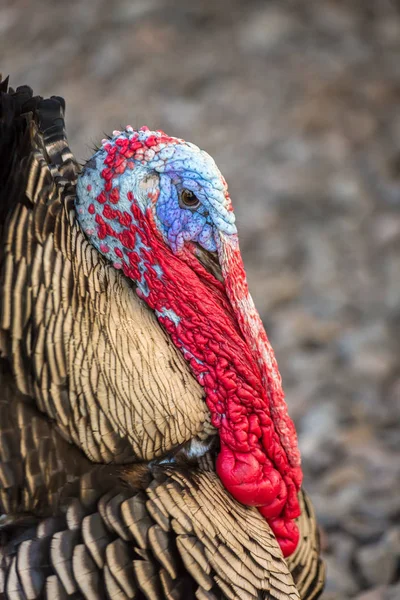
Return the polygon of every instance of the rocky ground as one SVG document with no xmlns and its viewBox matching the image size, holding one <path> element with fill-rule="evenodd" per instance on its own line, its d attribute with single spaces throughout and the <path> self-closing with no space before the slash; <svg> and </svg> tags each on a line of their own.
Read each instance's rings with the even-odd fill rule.
<svg viewBox="0 0 400 600">
<path fill-rule="evenodd" d="M 323 530 L 328 579 L 324 600 L 396 600 L 400 595 L 400 284 L 400 8 L 397 0 L 230 0 L 191 2 L 184 0 L 70 0 L 69 4 L 47 0 L 8 0 L 0 11 L 0 54 L 3 72 L 11 74 L 13 84 L 30 83 L 38 93 L 63 95 L 67 100 L 67 124 L 72 147 L 82 160 L 90 155 L 90 145 L 121 124 L 148 125 L 195 142 L 213 155 L 228 180 L 237 215 L 250 286 L 278 356 L 290 409 L 297 423 L 304 464 L 305 484 L 315 503 Z"/>
</svg>

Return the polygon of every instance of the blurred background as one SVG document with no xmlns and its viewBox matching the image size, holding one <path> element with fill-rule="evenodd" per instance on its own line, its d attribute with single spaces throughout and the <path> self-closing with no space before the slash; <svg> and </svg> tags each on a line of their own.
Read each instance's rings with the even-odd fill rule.
<svg viewBox="0 0 400 600">
<path fill-rule="evenodd" d="M 296 421 L 304 463 L 305 485 L 313 498 L 323 530 L 328 579 L 324 600 L 399 600 L 400 596 L 400 532 L 400 114 L 400 3 L 396 0 L 204 0 L 195 3 L 184 0 L 71 0 L 67 3 L 50 0 L 3 0 L 0 12 L 0 66 L 4 75 L 10 74 L 12 85 L 30 84 L 38 95 L 63 95 L 67 102 L 67 129 L 71 146 L 80 160 L 90 157 L 92 145 L 119 126 L 144 124 L 187 139 L 207 150 L 215 159 L 229 183 L 239 226 L 241 244 L 251 290 L 278 357 L 291 414 Z"/>
</svg>

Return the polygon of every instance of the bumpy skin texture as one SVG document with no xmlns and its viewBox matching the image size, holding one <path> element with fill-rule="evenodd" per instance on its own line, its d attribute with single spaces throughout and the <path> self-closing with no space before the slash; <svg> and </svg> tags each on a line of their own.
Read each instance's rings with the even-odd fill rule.
<svg viewBox="0 0 400 600">
<path fill-rule="evenodd" d="M 86 165 L 77 185 L 77 214 L 83 229 L 95 247 L 137 284 L 137 293 L 151 307 L 177 347 L 181 350 L 197 380 L 204 388 L 212 423 L 219 430 L 221 449 L 217 461 L 217 471 L 226 488 L 242 503 L 257 506 L 272 528 L 286 557 L 293 552 L 298 542 L 298 531 L 293 521 L 299 514 L 297 495 L 302 479 L 295 431 L 286 409 L 278 368 L 260 319 L 249 294 L 238 244 L 234 215 L 226 183 L 211 157 L 193 145 L 159 131 L 151 132 L 146 127 L 136 132 L 129 126 L 124 132 L 115 132 L 113 139 L 103 141 L 103 146 Z M 196 258 L 196 244 L 208 251 L 217 251 L 224 279 L 222 284 L 206 271 Z M 197 201 L 193 207 L 184 206 L 181 193 L 188 189 Z"/>
<path fill-rule="evenodd" d="M 76 221 L 74 202 L 78 166 L 68 146 L 64 126 L 64 102 L 60 97 L 44 101 L 25 86 L 13 93 L 0 80 L 0 515 L 0 524 L 0 599 L 59 599 L 150 598 L 154 600 L 227 599 L 313 600 L 322 592 L 324 572 L 320 554 L 318 530 L 311 505 L 301 490 L 298 495 L 302 514 L 295 520 L 301 535 L 296 551 L 285 560 L 273 532 L 256 508 L 239 504 L 224 488 L 214 469 L 219 446 L 204 398 L 204 389 L 191 373 L 188 362 L 160 326 L 152 310 L 137 295 L 131 279 L 112 266 L 88 241 Z M 214 302 L 221 302 L 240 341 L 245 344 L 224 291 L 190 254 L 185 258 L 202 280 Z M 184 296 L 195 315 L 197 297 Z"/>
</svg>

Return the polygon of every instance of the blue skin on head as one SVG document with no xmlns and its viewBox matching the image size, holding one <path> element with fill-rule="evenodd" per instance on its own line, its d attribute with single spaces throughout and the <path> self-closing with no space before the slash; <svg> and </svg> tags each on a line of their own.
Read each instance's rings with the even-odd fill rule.
<svg viewBox="0 0 400 600">
<path fill-rule="evenodd" d="M 236 233 L 233 213 L 229 208 L 230 202 L 225 195 L 225 183 L 212 158 L 192 144 L 175 145 L 174 153 L 160 170 L 160 194 L 156 208 L 156 215 L 160 225 L 172 249 L 176 252 L 182 248 L 185 241 L 192 241 L 197 242 L 208 251 L 216 251 L 214 228 L 230 234 Z M 187 209 L 178 200 L 184 190 L 190 190 L 199 201 L 199 205 L 192 209 Z"/>
<path fill-rule="evenodd" d="M 110 140 L 106 140 L 103 146 L 88 163 L 78 181 L 76 207 L 80 224 L 94 245 L 111 260 L 115 260 L 114 251 L 118 241 L 112 239 L 100 240 L 97 235 L 98 225 L 95 220 L 96 214 L 103 215 L 104 204 L 97 202 L 98 195 L 104 191 L 105 180 L 100 173 L 108 166 L 104 162 L 117 140 L 136 140 L 145 144 L 150 136 L 160 139 L 160 143 L 148 149 L 141 150 L 131 160 L 133 168 L 126 168 L 124 172 L 113 174 L 112 186 L 119 189 L 119 201 L 109 205 L 114 208 L 131 213 L 131 201 L 128 197 L 128 192 L 133 192 L 135 200 L 144 213 L 150 202 L 147 190 L 143 188 L 143 183 L 149 175 L 156 175 L 158 179 L 153 191 L 158 188 L 159 192 L 154 208 L 155 223 L 174 253 L 179 253 L 186 241 L 198 242 L 207 251 L 216 251 L 216 232 L 220 231 L 229 235 L 236 234 L 235 218 L 226 191 L 226 184 L 213 159 L 206 153 L 194 145 L 175 138 L 169 138 L 169 143 L 162 142 L 159 133 L 143 130 L 136 132 L 128 127 L 123 133 L 118 133 Z M 183 190 L 189 190 L 195 195 L 199 202 L 198 206 L 186 209 L 180 200 Z M 124 226 L 113 223 L 119 232 Z M 110 251 L 106 253 L 104 241 L 108 244 Z M 89 205 L 95 206 L 91 213 L 88 209 Z"/>
</svg>

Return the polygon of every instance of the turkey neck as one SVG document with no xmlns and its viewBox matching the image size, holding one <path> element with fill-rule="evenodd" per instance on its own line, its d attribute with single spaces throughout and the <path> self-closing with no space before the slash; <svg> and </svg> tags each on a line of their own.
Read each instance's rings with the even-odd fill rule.
<svg viewBox="0 0 400 600">
<path fill-rule="evenodd" d="M 221 284 L 202 267 L 187 249 L 177 256 L 168 248 L 155 228 L 150 207 L 145 214 L 132 202 L 133 219 L 130 229 L 132 240 L 139 240 L 126 255 L 123 265 L 124 274 L 138 283 L 137 293 L 155 312 L 159 321 L 169 334 L 173 342 L 183 354 L 197 380 L 204 388 L 213 426 L 219 430 L 220 450 L 216 463 L 217 472 L 225 486 L 239 502 L 257 507 L 270 524 L 281 545 L 284 554 L 290 554 L 296 547 L 299 534 L 292 520 L 299 515 L 297 494 L 301 481 L 301 471 L 298 465 L 292 465 L 274 421 L 274 406 L 262 376 L 268 371 L 268 364 L 262 369 L 254 358 L 255 350 L 248 342 L 248 325 L 239 304 L 247 286 L 241 277 L 237 285 L 229 271 L 229 264 L 238 264 L 238 249 L 232 256 L 224 257 L 229 250 L 220 248 L 226 284 Z M 230 300 L 227 290 L 234 301 Z"/>
</svg>

